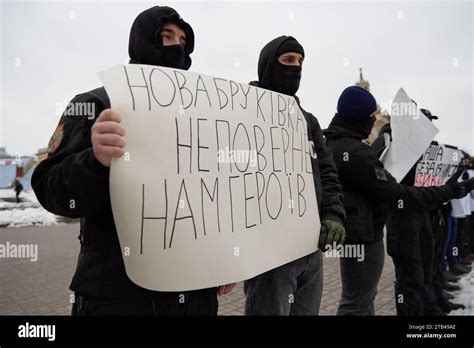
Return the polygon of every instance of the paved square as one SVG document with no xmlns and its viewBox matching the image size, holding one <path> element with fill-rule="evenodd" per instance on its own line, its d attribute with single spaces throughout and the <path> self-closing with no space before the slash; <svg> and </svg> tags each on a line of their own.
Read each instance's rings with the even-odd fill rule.
<svg viewBox="0 0 474 348">
<path fill-rule="evenodd" d="M 32 262 L 28 259 L 18 259 L 12 258 L 0 259 L 0 315 L 69 315 L 71 310 L 71 299 L 72 293 L 68 288 L 75 269 L 80 244 L 78 240 L 79 224 L 64 224 L 44 227 L 0 228 L 0 244 L 4 244 L 8 241 L 17 244 L 38 244 L 38 262 Z M 340 297 L 341 285 L 338 259 L 332 258 L 324 258 L 324 287 L 320 315 L 335 315 Z M 395 309 L 393 294 L 394 269 L 391 258 L 386 256 L 385 265 L 376 300 L 376 315 L 395 315 Z M 219 315 L 242 315 L 244 308 L 244 296 L 241 282 L 230 294 L 219 298 Z"/>
</svg>

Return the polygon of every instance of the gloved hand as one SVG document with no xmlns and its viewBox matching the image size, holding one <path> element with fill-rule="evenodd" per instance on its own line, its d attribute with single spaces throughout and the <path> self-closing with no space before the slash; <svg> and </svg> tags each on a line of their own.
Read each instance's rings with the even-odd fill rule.
<svg viewBox="0 0 474 348">
<path fill-rule="evenodd" d="M 471 179 L 464 181 L 456 183 L 450 185 L 453 191 L 453 199 L 458 199 L 463 197 L 474 189 L 474 178 L 471 178 Z"/>
<path fill-rule="evenodd" d="M 446 184 L 450 184 L 457 183 L 458 180 L 460 176 L 464 174 L 462 173 L 467 173 L 466 168 L 465 166 L 461 164 L 456 171 L 446 182 Z"/>
<path fill-rule="evenodd" d="M 346 234 L 344 226 L 340 223 L 336 221 L 329 218 L 327 218 L 322 221 L 320 234 L 318 246 L 322 251 L 326 251 L 328 245 L 333 246 L 333 243 L 339 244 L 343 244 L 346 238 Z"/>
</svg>

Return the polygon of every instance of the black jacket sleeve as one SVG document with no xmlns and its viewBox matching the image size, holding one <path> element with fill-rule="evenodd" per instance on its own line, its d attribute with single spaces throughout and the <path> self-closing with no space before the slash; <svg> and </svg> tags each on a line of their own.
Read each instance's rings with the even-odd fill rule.
<svg viewBox="0 0 474 348">
<path fill-rule="evenodd" d="M 48 157 L 39 163 L 32 176 L 32 187 L 39 201 L 44 208 L 55 214 L 74 218 L 87 217 L 99 214 L 110 203 L 109 192 L 109 169 L 98 162 L 93 153 L 91 141 L 91 127 L 101 111 L 108 107 L 92 93 L 85 93 L 77 96 L 69 103 L 59 122 L 58 126 L 50 141 L 48 151 Z M 92 110 L 93 114 L 84 115 L 85 109 Z"/>
<path fill-rule="evenodd" d="M 311 137 L 313 140 L 319 168 L 322 188 L 321 215 L 321 220 L 329 217 L 334 220 L 344 223 L 346 218 L 343 203 L 343 199 L 342 186 L 339 180 L 337 170 L 331 151 L 326 145 L 321 128 L 318 121 L 313 115 L 309 114 L 312 119 L 310 126 Z"/>
<path fill-rule="evenodd" d="M 392 175 L 384 168 L 383 164 L 377 157 L 373 151 L 364 149 L 367 145 L 361 143 L 361 150 L 353 154 L 355 155 L 350 162 L 353 167 L 351 171 L 355 174 L 351 177 L 352 187 L 359 187 L 362 193 L 369 197 L 386 204 L 391 208 L 429 211 L 437 208 L 443 203 L 451 199 L 454 194 L 454 190 L 448 185 L 437 187 L 415 187 L 398 184 Z"/>
</svg>

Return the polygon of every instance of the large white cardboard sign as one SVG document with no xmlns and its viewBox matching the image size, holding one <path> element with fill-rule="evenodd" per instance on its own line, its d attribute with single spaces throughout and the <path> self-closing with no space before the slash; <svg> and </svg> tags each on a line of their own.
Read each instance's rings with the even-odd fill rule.
<svg viewBox="0 0 474 348">
<path fill-rule="evenodd" d="M 401 87 L 395 97 L 391 109 L 391 116 L 392 142 L 386 152 L 382 160 L 386 169 L 394 176 L 398 183 L 401 181 L 427 148 L 432 140 L 439 131 L 422 113 L 413 102 Z"/>
<path fill-rule="evenodd" d="M 313 145 L 308 141 L 306 121 L 294 98 L 237 82 L 186 71 L 146 65 L 127 65 L 114 67 L 99 74 L 111 101 L 112 108 L 121 114 L 126 132 L 125 156 L 112 161 L 110 176 L 110 191 L 112 208 L 124 259 L 127 274 L 132 281 L 145 288 L 161 291 L 181 291 L 212 287 L 247 279 L 316 251 L 319 236 L 320 224 L 311 164 Z"/>
</svg>

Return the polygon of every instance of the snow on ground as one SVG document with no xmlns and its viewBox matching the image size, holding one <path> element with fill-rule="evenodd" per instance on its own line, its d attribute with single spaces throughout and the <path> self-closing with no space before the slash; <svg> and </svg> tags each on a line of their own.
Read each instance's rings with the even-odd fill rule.
<svg viewBox="0 0 474 348">
<path fill-rule="evenodd" d="M 22 201 L 21 203 L 2 201 L 0 198 L 0 210 L 7 209 L 17 209 L 21 208 L 21 209 L 34 207 L 38 207 L 39 205 L 38 203 L 29 201 Z"/>
<path fill-rule="evenodd" d="M 4 210 L 0 211 L 0 226 L 13 227 L 27 226 L 34 225 L 52 225 L 57 223 L 55 215 L 50 213 L 42 208 L 26 208 L 24 209 L 16 209 Z"/>
<path fill-rule="evenodd" d="M 33 191 L 31 190 L 27 190 L 29 191 L 22 191 L 20 194 L 20 198 L 25 201 L 35 202 L 37 203 L 38 201 Z M 9 199 L 15 199 L 15 192 L 12 188 L 9 188 L 5 189 L 0 189 L 0 202 L 2 202 L 2 199 L 6 198 Z"/>
<path fill-rule="evenodd" d="M 459 310 L 451 311 L 448 315 L 474 315 L 474 268 L 471 272 L 466 275 L 459 280 L 459 285 L 461 288 L 461 290 L 454 293 L 455 299 L 451 300 L 452 302 L 457 303 L 463 304 L 466 308 L 463 310 Z"/>
<path fill-rule="evenodd" d="M 23 191 L 20 195 L 22 202 L 16 204 L 15 192 L 11 189 L 0 189 L 0 227 L 16 227 L 34 225 L 52 225 L 58 223 L 55 215 L 50 213 L 40 206 L 35 195 L 32 191 Z"/>
</svg>

